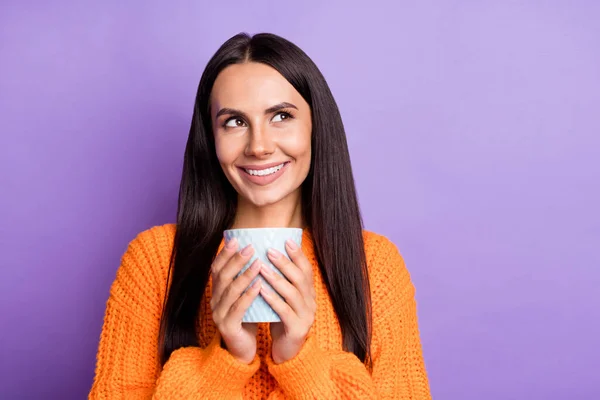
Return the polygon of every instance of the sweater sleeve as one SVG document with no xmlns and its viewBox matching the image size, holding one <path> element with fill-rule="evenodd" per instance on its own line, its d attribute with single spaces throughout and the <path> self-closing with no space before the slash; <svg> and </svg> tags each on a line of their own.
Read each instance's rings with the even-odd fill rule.
<svg viewBox="0 0 600 400">
<path fill-rule="evenodd" d="M 97 358 L 95 377 L 88 399 L 241 399 L 245 384 L 260 366 L 258 355 L 250 365 L 240 362 L 220 347 L 220 336 L 218 332 L 206 348 L 194 347 L 181 348 L 173 352 L 162 368 L 159 359 L 158 342 L 163 295 L 166 276 L 160 266 L 168 265 L 172 240 L 162 230 L 161 226 L 141 233 L 129 246 L 123 257 L 108 299 Z"/>
<path fill-rule="evenodd" d="M 278 365 L 274 364 L 272 358 L 268 357 L 267 362 L 270 372 L 277 380 L 279 387 L 269 399 L 380 399 L 431 400 L 418 329 L 414 287 L 401 255 L 393 244 L 387 239 L 380 237 L 379 254 L 375 254 L 371 284 L 373 295 L 373 341 L 381 344 L 373 355 L 373 371 L 371 375 L 365 366 L 354 354 L 343 351 L 324 350 L 320 348 L 315 337 L 309 336 L 302 349 L 296 357 Z"/>
</svg>

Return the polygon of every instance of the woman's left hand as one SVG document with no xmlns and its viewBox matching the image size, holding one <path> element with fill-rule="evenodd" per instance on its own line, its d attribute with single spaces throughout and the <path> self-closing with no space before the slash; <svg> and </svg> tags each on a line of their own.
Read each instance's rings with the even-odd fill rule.
<svg viewBox="0 0 600 400">
<path fill-rule="evenodd" d="M 260 273 L 276 292 L 280 294 L 285 300 L 281 299 L 277 294 L 263 286 L 260 292 L 265 300 L 281 318 L 281 322 L 269 324 L 272 340 L 272 358 L 275 363 L 279 364 L 291 359 L 299 353 L 314 322 L 316 310 L 316 295 L 313 283 L 313 277 L 312 266 L 298 245 L 289 239 L 286 243 L 286 249 L 291 261 L 275 249 L 269 249 L 268 256 L 271 261 L 285 276 L 287 280 L 272 270 L 267 266 L 263 265 Z"/>
</svg>

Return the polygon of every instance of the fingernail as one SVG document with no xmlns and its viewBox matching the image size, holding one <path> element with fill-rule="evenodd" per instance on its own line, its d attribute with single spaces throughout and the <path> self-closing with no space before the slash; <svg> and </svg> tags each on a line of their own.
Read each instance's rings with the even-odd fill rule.
<svg viewBox="0 0 600 400">
<path fill-rule="evenodd" d="M 267 289 L 265 286 L 262 286 L 260 290 L 260 293 L 265 297 L 270 297 L 271 295 L 271 294 Z"/>
<path fill-rule="evenodd" d="M 289 239 L 286 242 L 287 246 L 292 250 L 296 250 L 298 247 L 298 246 L 293 240 Z"/>
<path fill-rule="evenodd" d="M 246 256 L 250 255 L 253 249 L 251 244 L 247 246 L 241 251 L 241 255 Z"/>
<path fill-rule="evenodd" d="M 252 286 L 252 288 L 256 289 L 260 289 L 261 287 L 261 280 L 259 279 L 257 279 L 255 283 Z"/>
<path fill-rule="evenodd" d="M 280 252 L 272 248 L 271 247 L 268 251 L 269 256 L 273 258 L 273 259 L 277 259 L 280 258 L 281 254 Z"/>
<path fill-rule="evenodd" d="M 231 238 L 226 244 L 226 248 L 231 249 L 233 249 L 237 243 L 237 239 L 235 238 Z"/>
</svg>

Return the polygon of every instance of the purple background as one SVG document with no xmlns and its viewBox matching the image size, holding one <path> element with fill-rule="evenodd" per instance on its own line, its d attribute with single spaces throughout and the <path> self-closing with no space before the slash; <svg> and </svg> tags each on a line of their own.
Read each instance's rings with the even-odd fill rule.
<svg viewBox="0 0 600 400">
<path fill-rule="evenodd" d="M 597 1 L 493 2 L 457 1 L 372 2 L 358 7 L 347 3 L 250 1 L 204 2 L 111 1 L 91 6 L 87 2 L 3 3 L 0 9 L 0 392 L 2 399 L 33 398 L 82 399 L 90 388 L 107 293 L 127 244 L 141 229 L 173 221 L 183 153 L 198 79 L 209 57 L 223 41 L 239 31 L 279 33 L 300 45 L 322 69 L 339 104 L 347 129 L 354 169 L 367 228 L 390 236 L 404 255 L 416 285 L 424 353 L 434 399 L 598 399 L 600 362 L 600 214 L 600 7 Z"/>
</svg>

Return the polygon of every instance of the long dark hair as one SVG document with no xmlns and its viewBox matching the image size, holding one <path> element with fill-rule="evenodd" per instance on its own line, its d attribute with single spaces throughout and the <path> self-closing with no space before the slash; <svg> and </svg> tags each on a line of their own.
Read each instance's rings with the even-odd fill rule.
<svg viewBox="0 0 600 400">
<path fill-rule="evenodd" d="M 196 329 L 202 297 L 210 276 L 210 266 L 221 244 L 223 230 L 230 228 L 236 212 L 237 194 L 225 176 L 217 159 L 211 120 L 209 100 L 213 85 L 219 73 L 229 65 L 246 62 L 263 63 L 272 67 L 288 80 L 310 106 L 312 118 L 312 154 L 310 170 L 302 188 L 302 211 L 305 222 L 312 235 L 316 258 L 340 325 L 344 350 L 352 352 L 370 368 L 372 364 L 370 348 L 371 340 L 371 313 L 370 290 L 362 230 L 362 224 L 344 128 L 338 108 L 324 77 L 309 57 L 296 45 L 276 35 L 263 33 L 252 36 L 241 33 L 226 41 L 209 61 L 201 78 L 197 92 L 189 135 L 185 151 L 177 214 L 177 226 L 168 279 L 168 293 L 163 309 L 161 324 L 161 363 L 165 363 L 173 351 L 181 347 L 199 345 Z"/>
</svg>

